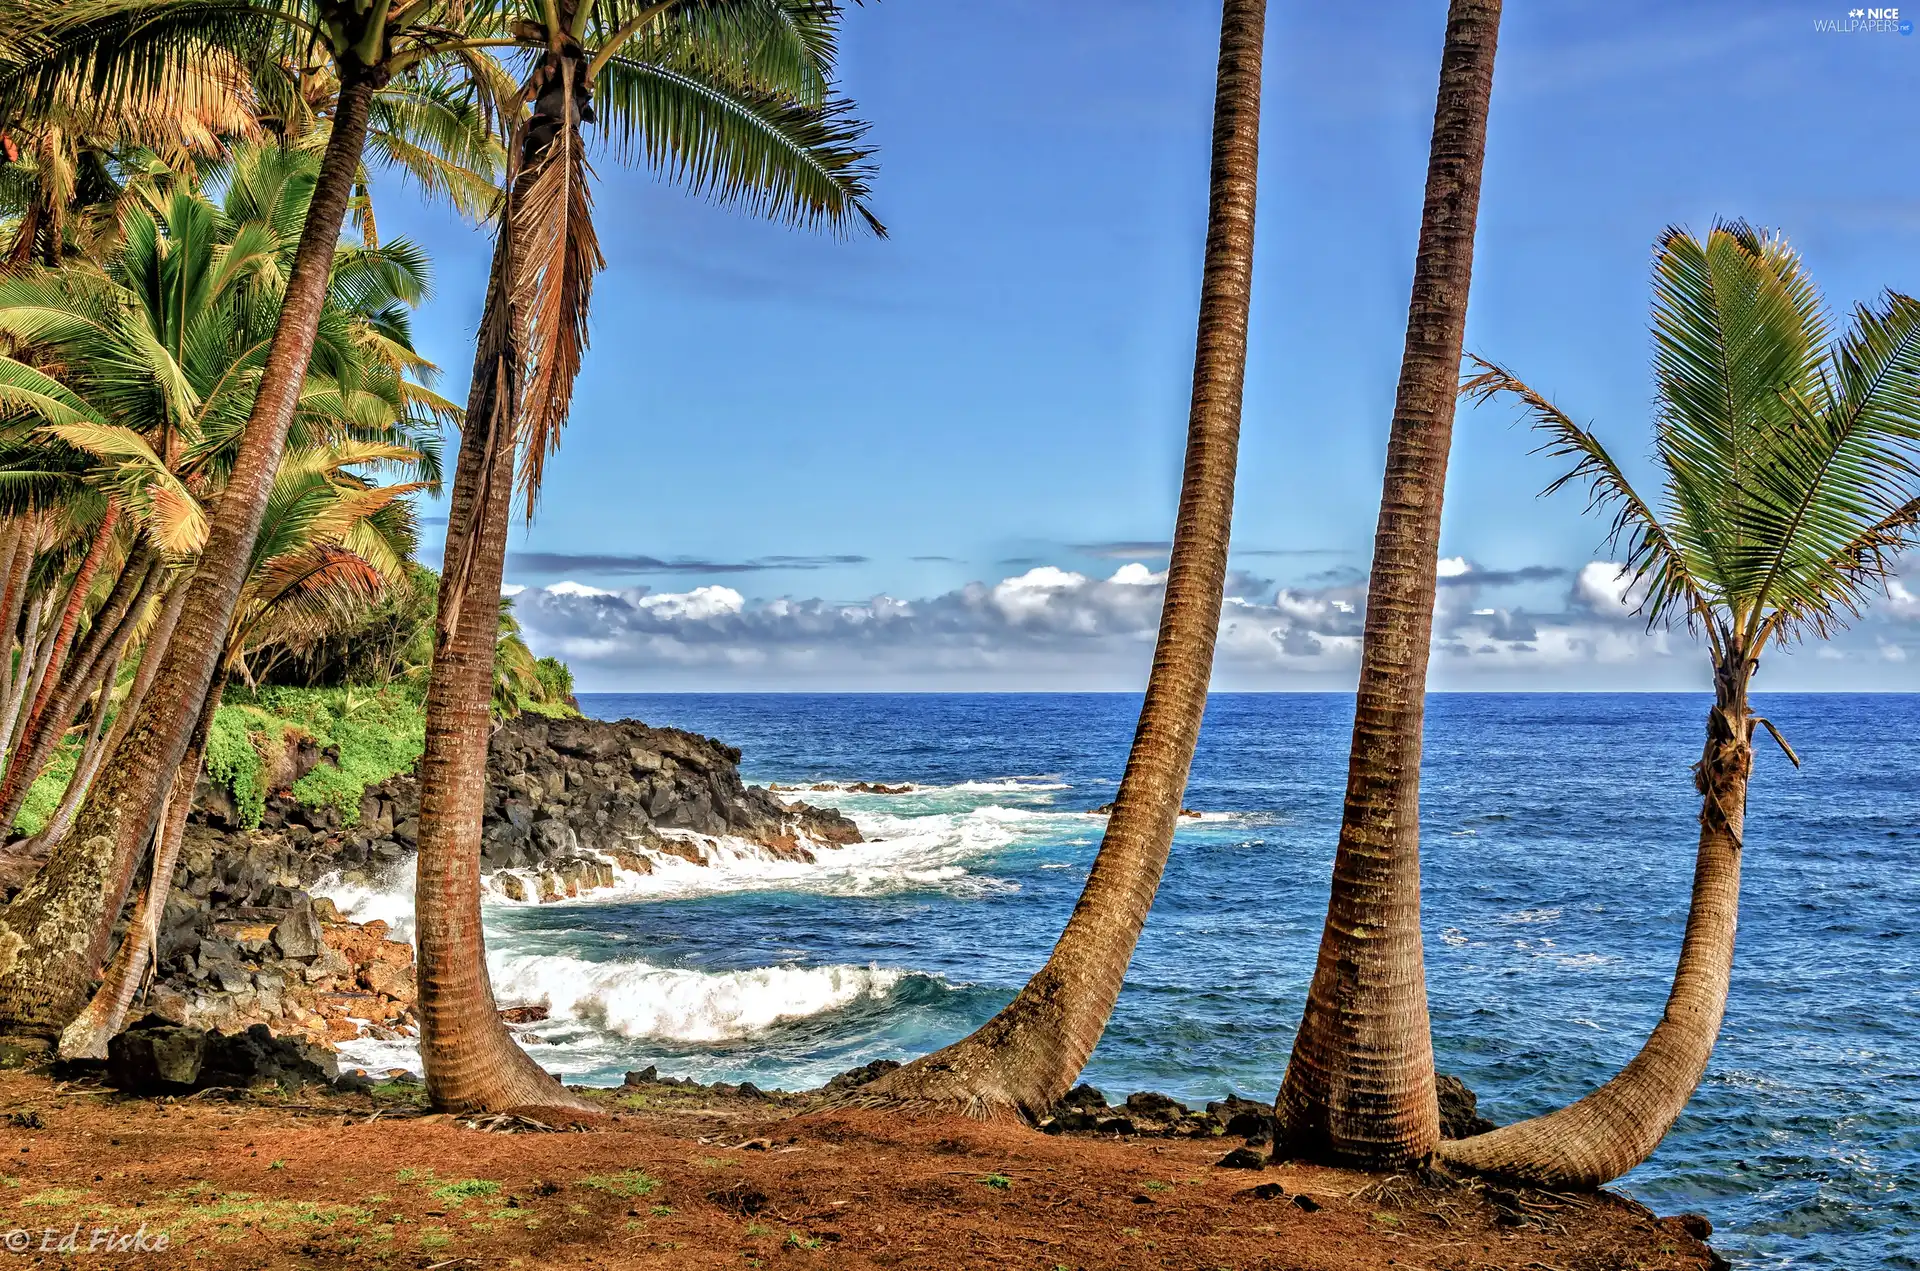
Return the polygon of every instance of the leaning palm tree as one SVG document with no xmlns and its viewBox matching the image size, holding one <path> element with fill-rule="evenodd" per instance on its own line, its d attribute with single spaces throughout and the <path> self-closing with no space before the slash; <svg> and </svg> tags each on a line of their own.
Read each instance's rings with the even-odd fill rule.
<svg viewBox="0 0 1920 1271">
<path fill-rule="evenodd" d="M 253 398 L 272 369 L 271 348 L 289 243 L 274 227 L 300 223 L 288 207 L 311 195 L 312 157 L 275 149 L 237 167 L 220 206 L 186 191 L 173 195 L 165 221 L 131 213 L 123 255 L 102 276 L 17 278 L 1 284 L 0 324 L 19 340 L 61 350 L 62 381 L 15 358 L 0 358 L 0 408 L 42 421 L 33 435 L 47 446 L 90 454 L 158 556 L 199 558 L 193 577 L 206 572 L 215 537 L 200 497 L 216 495 L 223 508 L 237 480 Z M 27 1039 L 55 1037 L 86 1000 L 87 981 L 99 968 L 144 842 L 129 849 L 119 835 L 129 783 L 158 778 L 129 769 L 171 657 L 188 633 L 183 603 L 146 693 L 146 706 L 96 777 L 67 837 L 55 846 L 38 876 L 0 914 L 0 1029 Z M 329 437 L 371 443 L 408 440 L 421 410 L 452 409 L 417 386 L 398 382 L 405 327 L 394 312 L 424 295 L 423 259 L 408 244 L 395 240 L 377 252 L 345 252 L 331 272 L 310 376 L 304 376 L 289 434 L 296 443 Z M 231 613 L 215 653 L 226 648 Z M 190 703 L 197 719 L 206 696 Z"/>
<path fill-rule="evenodd" d="M 977 1116 L 1014 1114 L 1037 1119 L 1067 1090 L 1087 1063 L 1108 1022 L 1168 858 L 1204 714 L 1225 585 L 1244 381 L 1252 274 L 1265 0 L 1226 0 L 1223 8 L 1213 133 L 1208 226 L 1185 465 L 1156 648 L 1136 732 L 1104 838 L 1079 901 L 1047 962 L 1009 1005 L 974 1033 L 861 1089 L 858 1099 L 954 1106 Z"/>
<path fill-rule="evenodd" d="M 105 97 L 178 82 L 195 59 L 235 50 L 246 64 L 304 65 L 309 56 L 323 57 L 337 86 L 327 138 L 298 240 L 285 267 L 284 295 L 254 406 L 234 448 L 230 475 L 170 642 L 138 716 L 81 809 L 87 840 L 107 839 L 115 861 L 131 861 L 147 840 L 214 673 L 216 654 L 244 583 L 244 562 L 258 529 L 318 339 L 332 261 L 360 180 L 378 88 L 402 77 L 440 73 L 462 76 L 495 121 L 517 121 L 523 110 L 492 51 L 517 50 L 533 59 L 539 84 L 553 90 L 563 61 L 582 110 L 595 86 L 612 109 L 621 138 L 671 173 L 719 197 L 801 223 L 836 218 L 859 183 L 864 153 L 852 144 L 861 131 L 826 92 L 833 0 L 589 0 L 564 6 L 520 0 L 473 6 L 464 0 L 418 0 L 398 7 L 344 0 L 67 0 L 28 15 L 0 14 L 0 115 L 77 77 Z M 579 299 L 599 258 L 585 221 L 584 158 L 572 132 L 558 145 L 568 162 L 539 166 L 546 177 L 520 226 L 565 257 L 539 307 L 550 347 L 531 347 L 537 393 L 557 402 L 577 362 L 577 329 L 560 311 Z M 544 427 L 527 469 L 533 482 L 557 428 Z M 544 155 L 554 133 L 528 130 L 517 133 Z M 0 981 L 14 952 L 0 936 Z M 0 1033 L 8 1030 L 6 994 L 0 991 Z M 567 110 L 549 102 L 542 118 L 558 120 Z M 544 280 L 544 263 L 524 275 Z"/>
<path fill-rule="evenodd" d="M 1327 919 L 1302 1021 L 1276 1104 L 1280 1150 L 1364 1166 L 1391 1167 L 1431 1155 L 1440 1138 L 1420 928 L 1418 803 L 1426 678 L 1436 587 L 1441 514 L 1464 334 L 1501 0 L 1451 0 L 1405 346 L 1392 424 L 1370 582 L 1347 786 Z"/>
<path fill-rule="evenodd" d="M 1610 541 L 1628 545 L 1624 570 L 1651 626 L 1679 621 L 1705 640 L 1715 686 L 1702 755 L 1692 771 L 1701 802 L 1694 884 L 1678 965 L 1664 1013 L 1637 1056 L 1606 1084 L 1562 1110 L 1442 1146 L 1447 1162 L 1554 1187 L 1596 1187 L 1625 1173 L 1648 1158 L 1682 1111 L 1704 1073 L 1721 1025 L 1733 961 L 1747 794 L 1756 726 L 1764 726 L 1797 765 L 1798 760 L 1771 723 L 1755 714 L 1748 693 L 1764 650 L 1830 634 L 1858 615 L 1884 585 L 1893 557 L 1920 544 L 1920 304 L 1894 292 L 1856 310 L 1846 333 L 1832 343 L 1820 295 L 1785 240 L 1734 223 L 1715 226 L 1703 242 L 1680 229 L 1668 229 L 1658 244 L 1654 275 L 1655 379 L 1654 458 L 1664 483 L 1657 498 L 1637 492 L 1599 439 L 1503 368 L 1486 363 L 1464 390 L 1480 398 L 1511 394 L 1549 437 L 1545 451 L 1577 462 L 1548 489 L 1589 482 L 1594 506 L 1615 509 Z"/>
<path fill-rule="evenodd" d="M 619 146 L 638 151 L 666 174 L 723 202 L 794 224 L 882 228 L 866 207 L 869 152 L 857 144 L 864 129 L 831 92 L 834 34 L 841 11 L 832 0 L 719 0 L 623 5 L 601 0 L 552 0 L 531 10 L 516 29 L 537 47 L 522 94 L 534 107 L 515 130 L 448 517 L 422 759 L 416 894 L 421 1051 L 429 1096 L 438 1108 L 465 1110 L 565 1104 L 572 1098 L 519 1047 L 500 1022 L 490 987 L 481 922 L 478 860 L 501 586 L 516 472 L 530 512 L 547 457 L 559 442 L 584 348 L 590 283 L 602 264 L 593 229 L 584 125 L 596 121 L 596 97 Z"/>
<path fill-rule="evenodd" d="M 285 244 L 272 336 L 265 346 L 246 421 L 233 439 L 223 493 L 208 527 L 208 540 L 137 718 L 100 774 L 77 818 L 74 841 L 101 845 L 105 865 L 66 878 L 98 877 L 105 887 L 99 903 L 116 913 L 130 881 L 132 863 L 151 833 L 172 776 L 183 760 L 245 582 L 245 570 L 318 346 L 330 297 L 332 267 L 362 165 L 375 91 L 398 76 L 429 71 L 420 57 L 398 65 L 396 40 L 422 48 L 438 39 L 423 23 L 448 14 L 473 22 L 496 12 L 494 5 L 470 11 L 463 0 L 422 0 L 397 9 L 353 0 L 71 0 L 28 13 L 22 5 L 0 14 L 0 113 L 80 82 L 99 97 L 114 101 L 180 84 L 196 61 L 233 53 L 246 65 L 295 62 L 313 53 L 329 59 L 338 84 L 330 126 L 294 241 Z M 35 1036 L 63 1025 L 77 1007 L 71 985 L 59 993 L 8 986 L 25 961 L 17 937 L 0 934 L 0 1031 Z M 93 942 L 74 933 L 93 926 L 91 902 L 39 943 Z M 475 90 L 484 92 L 498 77 L 474 76 Z M 474 48 L 462 47 L 453 62 L 475 61 Z"/>
<path fill-rule="evenodd" d="M 311 638 L 354 617 L 363 605 L 377 601 L 388 586 L 405 579 L 417 538 L 411 505 L 401 500 L 423 487 L 418 481 L 376 485 L 351 470 L 371 463 L 418 469 L 422 455 L 392 444 L 350 442 L 293 448 L 286 454 L 250 565 L 249 578 L 223 651 L 222 671 L 243 667 L 246 653 L 264 643 Z M 105 1058 L 110 1040 L 120 1029 L 154 954 L 159 918 L 165 908 L 209 734 L 228 675 L 217 676 L 198 717 L 185 760 L 171 786 L 158 830 L 148 884 L 135 904 L 126 931 L 87 1007 L 63 1030 L 58 1051 L 62 1058 Z"/>
</svg>

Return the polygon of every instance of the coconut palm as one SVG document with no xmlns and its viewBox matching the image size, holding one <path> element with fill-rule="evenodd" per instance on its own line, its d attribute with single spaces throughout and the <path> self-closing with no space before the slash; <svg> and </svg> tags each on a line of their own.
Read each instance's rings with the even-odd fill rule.
<svg viewBox="0 0 1920 1271">
<path fill-rule="evenodd" d="M 881 227 L 865 207 L 868 153 L 857 145 L 862 129 L 830 90 L 838 6 L 829 0 L 714 0 L 708 3 L 615 4 L 604 0 L 557 0 L 533 7 L 516 27 L 537 46 L 522 94 L 534 107 L 516 129 L 449 511 L 422 761 L 416 891 L 421 1048 L 429 1096 L 436 1106 L 458 1110 L 564 1103 L 571 1098 L 514 1042 L 499 1020 L 488 979 L 480 919 L 478 859 L 502 575 L 516 469 L 530 510 L 547 456 L 558 444 L 583 351 L 591 280 L 602 264 L 591 221 L 585 132 L 600 103 L 616 146 L 645 156 L 659 171 L 717 199 L 791 224 Z"/>
<path fill-rule="evenodd" d="M 590 80 L 614 109 L 617 137 L 696 189 L 799 222 L 835 216 L 858 181 L 864 152 L 851 145 L 859 132 L 825 90 L 832 0 L 593 0 L 568 6 L 562 22 L 549 4 L 417 0 L 397 7 L 340 0 L 72 0 L 35 15 L 38 24 L 0 23 L 0 112 L 77 76 L 104 97 L 175 82 L 195 57 L 241 49 L 246 64 L 302 65 L 309 54 L 324 57 L 338 86 L 328 138 L 298 244 L 292 255 L 267 367 L 176 628 L 139 715 L 81 810 L 88 837 L 112 840 L 114 859 L 132 859 L 148 836 L 164 796 L 164 779 L 181 761 L 244 579 L 240 571 L 259 524 L 317 337 L 332 258 L 359 181 L 376 90 L 384 82 L 437 69 L 465 78 L 495 120 L 519 120 L 522 109 L 491 50 L 523 50 L 550 87 L 564 60 L 585 104 Z M 556 216 L 530 215 L 521 229 L 562 225 L 570 276 L 548 288 L 552 305 L 584 300 L 584 274 L 599 261 L 584 220 L 584 159 L 565 137 L 566 164 L 547 165 L 536 203 L 564 191 Z M 577 363 L 577 331 L 555 311 L 539 328 L 552 342 L 538 362 L 538 391 L 550 399 Z M 527 469 L 532 479 L 558 428 L 547 427 Z M 554 136 L 528 132 L 521 132 L 544 153 Z M 0 946 L 0 978 L 11 954 Z"/>
<path fill-rule="evenodd" d="M 0 407 L 41 424 L 32 435 L 46 450 L 85 454 L 98 466 L 94 480 L 120 498 L 154 552 L 173 559 L 200 552 L 200 574 L 215 538 L 200 499 L 217 494 L 223 508 L 240 468 L 253 395 L 272 370 L 271 348 L 286 260 L 318 167 L 311 156 L 269 147 L 237 164 L 219 205 L 184 190 L 171 196 L 165 218 L 129 215 L 124 254 L 98 275 L 77 271 L 0 281 L 0 330 L 37 349 L 56 352 L 64 381 L 15 358 L 0 360 Z M 56 1035 L 84 1003 L 87 978 L 99 966 L 138 857 L 113 834 L 128 781 L 127 752 L 145 726 L 135 719 L 40 874 L 0 916 L 0 1022 L 26 1037 Z M 409 361 L 403 308 L 424 295 L 423 259 L 410 244 L 343 252 L 333 270 L 314 348 L 314 372 L 303 379 L 291 435 L 297 448 L 324 441 L 375 446 L 409 442 L 432 414 L 453 408 L 404 377 Z M 171 647 L 187 637 L 184 601 L 172 633 L 145 696 L 160 692 Z"/>
<path fill-rule="evenodd" d="M 296 640 L 333 627 L 404 578 L 418 538 L 411 506 L 403 498 L 423 487 L 417 481 L 376 486 L 352 470 L 370 464 L 418 468 L 423 456 L 404 447 L 375 443 L 351 442 L 294 448 L 286 454 L 250 565 L 249 579 L 223 652 L 223 669 L 243 668 L 246 653 L 263 643 Z M 63 1058 L 105 1058 L 109 1040 L 119 1031 L 148 966 L 167 899 L 210 730 L 228 675 L 217 676 L 197 720 L 186 760 L 169 789 L 148 885 L 137 900 L 125 934 L 88 1006 L 63 1030 L 59 1050 Z"/>
<path fill-rule="evenodd" d="M 375 90 L 396 76 L 425 69 L 419 58 L 405 67 L 395 63 L 395 40 L 422 42 L 420 22 L 444 12 L 477 20 L 461 0 L 420 0 L 397 9 L 358 0 L 156 0 L 74 0 L 36 12 L 37 30 L 10 13 L 0 32 L 0 110 L 78 81 L 113 102 L 179 82 L 196 60 L 233 53 L 248 65 L 294 62 L 312 52 L 328 58 L 339 87 L 326 143 L 304 204 L 298 239 L 280 262 L 281 286 L 247 421 L 234 438 L 223 494 L 209 523 L 207 544 L 139 713 L 79 812 L 74 840 L 102 845 L 109 865 L 82 873 L 106 880 L 105 908 L 118 909 L 136 855 L 148 837 L 209 689 L 245 579 L 245 569 L 316 351 L 328 305 L 333 262 L 362 165 Z M 7 980 L 19 973 L 18 948 L 0 936 L 0 1029 L 60 1027 L 76 1005 L 70 986 L 57 993 L 9 990 Z M 47 939 L 67 940 L 92 923 L 93 903 L 80 918 Z M 476 75 L 476 92 L 498 79 Z M 483 60 L 462 49 L 454 59 Z"/>
<path fill-rule="evenodd" d="M 98 95 L 78 75 L 55 79 L 7 125 L 0 141 L 0 212 L 9 242 L 4 258 L 13 268 L 36 262 L 51 266 L 73 257 L 100 258 L 117 227 L 119 204 L 144 178 L 176 175 L 176 170 L 219 155 L 227 142 L 259 139 L 263 134 L 243 67 L 229 52 L 211 49 L 165 84 L 142 83 L 119 95 Z"/>
<path fill-rule="evenodd" d="M 90 685 L 82 674 L 60 676 L 64 655 L 123 507 L 148 542 L 177 557 L 199 553 L 209 522 L 190 486 L 206 490 L 224 475 L 253 394 L 272 325 L 272 310 L 253 303 L 253 294 L 278 266 L 278 243 L 296 226 L 315 165 L 309 158 L 270 147 L 248 147 L 232 166 L 221 206 L 181 188 L 162 201 L 161 214 L 128 216 L 125 243 L 104 274 L 80 270 L 0 280 L 0 335 L 29 347 L 35 359 L 60 367 L 61 387 L 83 403 L 70 417 L 32 396 L 35 371 L 22 362 L 0 368 L 0 392 L 27 393 L 18 405 L 50 421 L 34 435 L 89 454 L 97 464 L 92 484 L 109 492 L 89 550 L 78 565 L 40 687 L 0 788 L 0 825 L 9 825 Z M 349 249 L 336 268 L 325 345 L 332 375 L 304 390 L 307 415 L 349 417 L 354 407 L 345 400 L 340 375 L 362 375 L 360 340 L 401 348 L 384 328 L 405 318 L 389 312 L 421 296 L 419 252 L 398 241 L 381 250 Z M 425 394 L 389 368 L 367 400 L 378 418 L 392 393 Z M 18 483 L 55 475 L 34 458 L 57 458 L 30 444 L 27 466 L 8 465 L 4 477 Z M 151 556 L 129 551 L 126 571 L 151 567 Z"/>
<path fill-rule="evenodd" d="M 1304 1015 L 1276 1104 L 1280 1148 L 1362 1166 L 1391 1167 L 1430 1156 L 1440 1139 L 1420 929 L 1418 802 L 1426 675 L 1436 590 L 1440 522 L 1466 316 L 1501 0 L 1452 0 L 1449 11 L 1407 332 L 1388 449 L 1369 589 L 1348 779 L 1326 923 Z"/>
<path fill-rule="evenodd" d="M 862 1088 L 858 1099 L 955 1106 L 979 1117 L 1013 1113 L 1036 1119 L 1064 1094 L 1085 1066 L 1108 1022 L 1167 861 L 1203 717 L 1225 587 L 1246 356 L 1252 268 L 1265 0 L 1226 0 L 1223 9 L 1212 146 L 1209 215 L 1186 457 L 1156 649 L 1135 736 L 1102 844 L 1079 902 L 1048 960 L 1010 1004 L 977 1031 Z"/>
<path fill-rule="evenodd" d="M 1685 1106 L 1706 1069 L 1721 1024 L 1733 961 L 1747 794 L 1756 727 L 1765 727 L 1798 765 L 1775 726 L 1755 714 L 1748 691 L 1766 649 L 1826 637 L 1856 617 L 1885 584 L 1892 559 L 1920 542 L 1920 301 L 1893 292 L 1855 310 L 1846 332 L 1832 343 L 1820 294 L 1786 241 L 1737 222 L 1715 226 L 1703 241 L 1676 227 L 1661 236 L 1654 265 L 1655 407 L 1653 456 L 1663 487 L 1651 498 L 1636 490 L 1600 440 L 1511 373 L 1488 363 L 1464 388 L 1479 398 L 1511 395 L 1549 438 L 1544 450 L 1576 461 L 1548 490 L 1586 482 L 1594 505 L 1614 510 L 1611 541 L 1627 543 L 1623 573 L 1651 626 L 1679 622 L 1704 639 L 1715 685 L 1703 752 L 1692 773 L 1702 801 L 1694 883 L 1676 974 L 1664 1013 L 1638 1054 L 1610 1081 L 1566 1109 L 1442 1146 L 1448 1162 L 1557 1187 L 1592 1187 L 1622 1175 L 1649 1156 Z"/>
</svg>

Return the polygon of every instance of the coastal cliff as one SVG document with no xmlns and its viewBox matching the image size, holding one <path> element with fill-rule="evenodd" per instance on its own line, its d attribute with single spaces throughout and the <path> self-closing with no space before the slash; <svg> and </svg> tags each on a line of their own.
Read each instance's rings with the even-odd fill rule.
<svg viewBox="0 0 1920 1271">
<path fill-rule="evenodd" d="M 320 893 L 405 885 L 415 847 L 419 798 L 417 780 L 407 774 L 368 788 L 354 810 L 301 805 L 283 790 L 268 797 L 258 828 L 246 829 L 230 795 L 219 785 L 202 781 L 158 934 L 158 971 L 141 1010 L 179 1024 L 233 1031 L 256 1023 L 325 1046 L 361 1036 L 400 1037 L 413 1027 L 412 948 L 384 922 L 354 923 Z M 621 876 L 708 863 L 717 839 L 736 840 L 778 859 L 812 861 L 817 853 L 861 840 L 856 826 L 839 812 L 784 800 L 739 778 L 740 751 L 714 739 L 633 721 L 557 720 L 524 715 L 504 725 L 493 737 L 480 861 L 491 890 L 506 901 L 551 902 L 613 886 Z M 330 757 L 303 750 L 292 754 L 280 773 L 287 785 Z"/>
</svg>

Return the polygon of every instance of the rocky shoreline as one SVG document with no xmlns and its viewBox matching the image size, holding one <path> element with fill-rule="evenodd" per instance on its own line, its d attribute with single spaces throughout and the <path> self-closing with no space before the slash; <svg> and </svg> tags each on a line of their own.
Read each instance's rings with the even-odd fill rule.
<svg viewBox="0 0 1920 1271">
<path fill-rule="evenodd" d="M 354 817 L 297 803 L 283 789 L 330 756 L 308 748 L 290 748 L 281 792 L 270 797 L 259 828 L 242 828 L 231 797 L 203 779 L 159 929 L 157 976 L 134 1013 L 191 1029 L 243 1032 L 256 1024 L 324 1049 L 364 1036 L 396 1041 L 414 1032 L 413 951 L 381 921 L 351 923 L 318 888 L 373 889 L 406 873 L 416 847 L 419 795 L 413 776 L 398 776 L 365 791 Z M 671 862 L 709 865 L 715 839 L 739 840 L 775 859 L 811 862 L 820 852 L 861 841 L 858 829 L 839 812 L 784 800 L 740 780 L 738 750 L 710 738 L 630 721 L 556 720 L 525 715 L 501 727 L 491 742 L 480 860 L 489 887 L 508 901 L 552 902 L 614 885 L 622 875 L 647 875 Z"/>
</svg>

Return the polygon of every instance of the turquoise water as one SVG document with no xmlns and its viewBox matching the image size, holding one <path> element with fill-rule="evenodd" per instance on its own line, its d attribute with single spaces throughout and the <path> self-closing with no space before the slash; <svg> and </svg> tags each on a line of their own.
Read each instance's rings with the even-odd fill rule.
<svg viewBox="0 0 1920 1271">
<path fill-rule="evenodd" d="M 741 854 L 712 869 L 665 870 L 615 897 L 546 907 L 492 906 L 489 923 L 501 996 L 550 1000 L 557 1013 L 529 1047 L 549 1066 L 581 1079 L 615 1082 L 628 1067 L 801 1088 L 870 1058 L 903 1058 L 951 1041 L 994 1012 L 1042 961 L 1081 886 L 1104 821 L 1085 812 L 1113 796 L 1138 701 L 1128 696 L 585 696 L 588 713 L 688 728 L 740 745 L 752 781 L 915 783 L 912 795 L 805 794 L 850 812 L 876 842 L 792 867 Z M 1621 1186 L 1661 1211 L 1701 1210 L 1717 1224 L 1715 1243 L 1745 1268 L 1920 1268 L 1920 971 L 1916 967 L 1920 826 L 1920 697 L 1770 696 L 1760 703 L 1806 760 L 1797 773 L 1771 748 L 1759 755 L 1751 797 L 1740 946 L 1726 1026 L 1708 1077 L 1666 1144 Z M 1451 695 L 1431 699 L 1423 805 L 1425 934 L 1436 1052 L 1441 1069 L 1464 1077 L 1498 1121 L 1539 1113 L 1578 1096 L 1629 1059 L 1660 1014 L 1684 920 L 1698 811 L 1690 780 L 1708 702 L 1686 695 Z M 1182 824 L 1157 904 L 1087 1079 L 1113 1093 L 1156 1088 L 1187 1099 L 1273 1095 L 1286 1062 L 1320 932 L 1343 780 L 1352 699 L 1336 695 L 1223 695 L 1213 699 L 1187 802 L 1208 817 Z"/>
</svg>

